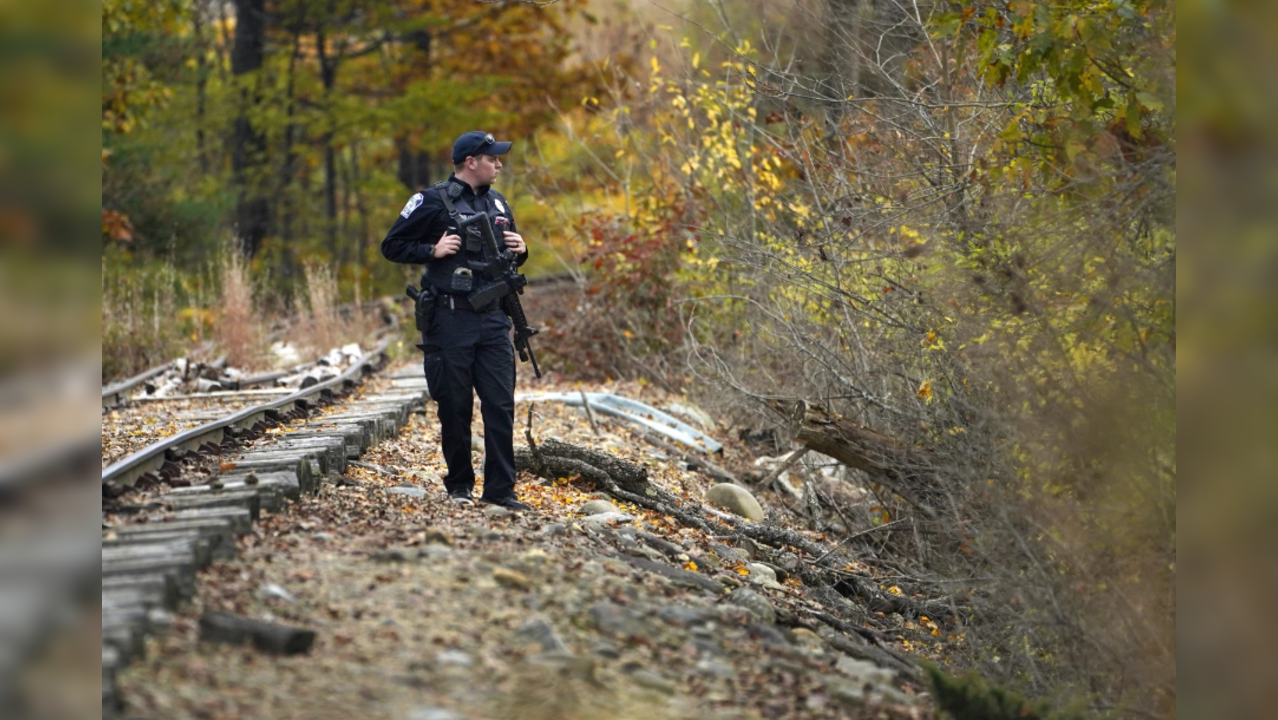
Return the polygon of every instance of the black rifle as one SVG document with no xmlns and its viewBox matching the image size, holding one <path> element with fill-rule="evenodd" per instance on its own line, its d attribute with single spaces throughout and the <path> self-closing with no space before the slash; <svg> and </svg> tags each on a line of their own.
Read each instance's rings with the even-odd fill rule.
<svg viewBox="0 0 1278 720">
<path fill-rule="evenodd" d="M 459 232 L 464 238 L 478 235 L 484 260 L 467 262 L 472 271 L 485 274 L 496 279 L 492 282 L 476 289 L 467 297 L 473 309 L 483 312 L 499 302 L 502 311 L 512 319 L 514 330 L 514 346 L 523 362 L 531 361 L 536 378 L 542 378 L 529 339 L 540 331 L 529 326 L 519 297 L 527 283 L 527 278 L 518 272 L 516 257 L 497 238 L 492 222 L 486 213 L 479 213 L 461 221 L 459 225 Z M 504 224 L 506 218 L 497 218 Z"/>
</svg>

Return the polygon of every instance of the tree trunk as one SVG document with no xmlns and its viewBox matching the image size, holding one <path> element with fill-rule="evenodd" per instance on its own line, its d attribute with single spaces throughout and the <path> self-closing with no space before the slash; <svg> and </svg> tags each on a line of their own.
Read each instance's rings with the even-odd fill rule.
<svg viewBox="0 0 1278 720">
<path fill-rule="evenodd" d="M 337 238 L 336 160 L 333 142 L 331 98 L 337 70 L 337 59 L 328 55 L 326 44 L 326 34 L 322 28 L 317 31 L 317 51 L 325 100 L 325 111 L 329 116 L 329 129 L 323 135 L 324 162 L 325 233 L 330 256 L 337 260 L 338 256 Z"/>
<path fill-rule="evenodd" d="M 280 207 L 279 211 L 281 246 L 281 271 L 285 305 L 292 307 L 292 281 L 297 273 L 293 259 L 294 217 L 296 210 L 292 189 L 296 168 L 296 153 L 294 149 L 298 128 L 296 117 L 296 66 L 301 53 L 300 46 L 304 5 L 299 5 L 298 13 L 293 30 L 293 41 L 288 70 L 286 89 L 286 122 L 283 141 L 283 160 L 281 164 L 276 195 L 279 199 Z"/>
<path fill-rule="evenodd" d="M 432 163 L 428 154 L 422 151 L 413 149 L 409 140 L 409 135 L 406 133 L 396 138 L 396 145 L 398 152 L 398 179 L 413 193 L 433 184 L 432 179 Z"/>
<path fill-rule="evenodd" d="M 269 219 L 269 202 L 259 188 L 255 172 L 263 162 L 266 148 L 264 135 L 253 127 L 249 118 L 250 111 L 259 101 L 257 89 L 240 79 L 245 75 L 260 70 L 263 64 L 267 16 L 265 10 L 265 0 L 235 0 L 236 16 L 235 36 L 231 59 L 232 75 L 241 82 L 239 108 L 232 136 L 232 160 L 233 180 L 238 192 L 236 211 L 236 226 L 241 252 L 248 258 L 256 254 L 267 231 Z"/>
<path fill-rule="evenodd" d="M 207 59 L 205 54 L 207 50 L 206 40 L 204 36 L 203 14 L 204 8 L 198 4 L 192 13 L 193 29 L 195 37 L 197 78 L 196 139 L 197 156 L 201 174 L 207 176 L 209 171 L 209 166 L 206 148 L 205 128 L 206 104 L 206 89 L 208 76 Z"/>
<path fill-rule="evenodd" d="M 803 403 L 791 415 L 795 423 L 795 440 L 808 448 L 832 457 L 849 466 L 863 471 L 930 517 L 936 513 L 925 500 L 941 489 L 935 483 L 936 467 L 919 452 L 891 438 L 817 406 Z"/>
</svg>

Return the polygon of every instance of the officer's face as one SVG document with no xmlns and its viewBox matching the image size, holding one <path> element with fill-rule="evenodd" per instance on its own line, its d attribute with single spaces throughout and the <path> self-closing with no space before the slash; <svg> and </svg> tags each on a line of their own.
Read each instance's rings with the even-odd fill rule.
<svg viewBox="0 0 1278 720">
<path fill-rule="evenodd" d="M 474 158 L 474 173 L 480 184 L 492 184 L 498 176 L 502 167 L 500 159 L 496 156 L 485 154 Z"/>
</svg>

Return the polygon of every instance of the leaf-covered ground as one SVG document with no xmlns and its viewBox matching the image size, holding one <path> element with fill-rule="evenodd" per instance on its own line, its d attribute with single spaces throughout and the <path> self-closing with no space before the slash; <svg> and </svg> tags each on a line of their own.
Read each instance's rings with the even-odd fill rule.
<svg viewBox="0 0 1278 720">
<path fill-rule="evenodd" d="M 385 718 L 399 720 L 603 718 L 866 717 L 931 717 L 918 687 L 831 647 L 828 628 L 783 627 L 765 620 L 740 591 L 748 588 L 778 609 L 811 602 L 798 580 L 759 583 L 738 551 L 654 513 L 618 503 L 635 520 L 618 523 L 585 522 L 577 509 L 600 495 L 568 478 L 549 484 L 521 474 L 519 493 L 535 510 L 521 515 L 445 502 L 433 404 L 427 416 L 416 415 L 397 439 L 374 448 L 360 460 L 378 468 L 350 467 L 343 479 L 258 523 L 234 560 L 216 563 L 202 574 L 196 599 L 120 679 L 128 715 L 157 718 Z M 595 447 L 647 466 L 653 483 L 697 501 L 714 482 L 687 470 L 624 426 L 599 417 L 597 436 L 581 410 L 543 402 L 535 407 L 532 435 Z M 312 628 L 318 635 L 310 655 L 277 658 L 246 648 L 198 643 L 198 616 L 215 608 Z M 550 390 L 603 390 L 660 406 L 669 399 L 639 385 L 613 384 L 606 387 L 538 387 Z M 659 552 L 635 534 L 658 536 L 680 547 Z M 522 403 L 516 409 L 518 445 L 524 436 L 529 407 Z M 694 573 L 722 589 L 711 594 L 681 573 Z M 423 488 L 424 499 L 389 491 L 404 484 Z M 386 381 L 371 379 L 361 392 L 374 395 Z M 745 449 L 729 446 L 729 458 Z"/>
</svg>

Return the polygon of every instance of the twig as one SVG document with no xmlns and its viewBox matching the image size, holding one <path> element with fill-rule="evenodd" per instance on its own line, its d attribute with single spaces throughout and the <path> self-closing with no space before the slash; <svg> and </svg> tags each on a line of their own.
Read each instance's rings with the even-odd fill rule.
<svg viewBox="0 0 1278 720">
<path fill-rule="evenodd" d="M 764 490 L 809 452 L 810 448 L 804 447 L 792 452 L 788 458 L 760 482 L 758 486 Z"/>
<path fill-rule="evenodd" d="M 706 474 L 714 479 L 721 480 L 738 485 L 742 485 L 732 473 L 702 457 L 694 456 L 650 433 L 645 433 L 642 437 L 647 442 L 677 456 L 688 464 L 697 466 L 699 469 L 704 468 Z"/>
<path fill-rule="evenodd" d="M 827 552 L 820 557 L 813 561 L 813 565 L 818 564 L 827 557 L 848 542 L 854 539 L 904 521 L 904 519 L 899 519 L 855 533 L 846 536 L 841 540 Z"/>
<path fill-rule="evenodd" d="M 400 473 L 396 471 L 389 469 L 379 465 L 353 460 L 348 460 L 347 464 L 356 467 L 372 470 L 393 477 L 399 477 Z"/>
<path fill-rule="evenodd" d="M 538 465 L 542 464 L 542 460 L 539 454 L 537 446 L 533 438 L 531 429 L 534 413 L 535 403 L 530 403 L 528 410 L 525 435 L 531 452 Z"/>
<path fill-rule="evenodd" d="M 579 391 L 588 420 L 593 432 L 597 437 L 601 436 L 601 432 L 597 424 L 586 393 L 583 389 L 582 391 Z"/>
</svg>

